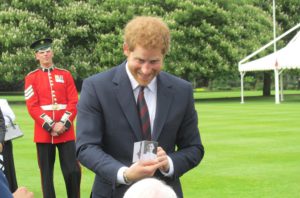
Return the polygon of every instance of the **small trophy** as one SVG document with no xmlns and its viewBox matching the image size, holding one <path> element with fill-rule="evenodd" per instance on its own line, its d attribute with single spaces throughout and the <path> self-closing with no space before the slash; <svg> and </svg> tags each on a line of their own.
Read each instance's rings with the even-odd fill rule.
<svg viewBox="0 0 300 198">
<path fill-rule="evenodd" d="M 133 158 L 132 162 L 134 163 L 140 160 L 151 160 L 156 158 L 157 157 L 156 153 L 157 153 L 158 142 L 154 141 L 141 141 L 139 142 L 135 142 L 134 145 L 133 154 Z"/>
</svg>

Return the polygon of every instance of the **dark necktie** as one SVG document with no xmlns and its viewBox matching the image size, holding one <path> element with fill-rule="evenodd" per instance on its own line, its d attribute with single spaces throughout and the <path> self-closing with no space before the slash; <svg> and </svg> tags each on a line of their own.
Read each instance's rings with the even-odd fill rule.
<svg viewBox="0 0 300 198">
<path fill-rule="evenodd" d="M 140 89 L 137 100 L 137 107 L 139 115 L 142 128 L 143 138 L 145 140 L 151 140 L 151 130 L 150 119 L 148 109 L 144 96 L 144 86 L 141 86 Z"/>
</svg>

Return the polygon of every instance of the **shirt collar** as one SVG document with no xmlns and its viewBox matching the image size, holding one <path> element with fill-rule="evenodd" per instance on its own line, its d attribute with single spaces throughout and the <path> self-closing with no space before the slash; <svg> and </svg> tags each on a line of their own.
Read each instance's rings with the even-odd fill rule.
<svg viewBox="0 0 300 198">
<path fill-rule="evenodd" d="M 135 79 L 129 70 L 128 66 L 128 62 L 126 62 L 126 72 L 128 76 L 133 90 L 137 89 L 139 86 L 138 82 Z M 157 88 L 157 77 L 155 76 L 152 80 L 147 86 L 148 89 L 152 92 L 156 92 Z"/>
<path fill-rule="evenodd" d="M 41 65 L 41 70 L 44 72 L 49 72 L 47 71 L 52 72 L 54 70 L 54 66 L 53 66 L 46 68 L 42 66 Z"/>
</svg>

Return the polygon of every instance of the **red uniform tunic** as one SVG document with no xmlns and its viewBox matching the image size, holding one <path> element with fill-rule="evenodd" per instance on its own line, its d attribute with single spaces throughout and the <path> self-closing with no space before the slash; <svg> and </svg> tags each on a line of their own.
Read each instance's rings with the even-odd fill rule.
<svg viewBox="0 0 300 198">
<path fill-rule="evenodd" d="M 75 140 L 73 121 L 76 116 L 77 111 L 76 107 L 78 100 L 78 95 L 73 78 L 70 72 L 66 70 L 53 67 L 48 69 L 40 68 L 29 73 L 25 78 L 25 98 L 28 111 L 35 122 L 34 133 L 34 142 L 39 143 L 51 143 L 55 144 Z M 58 136 L 51 136 L 50 133 L 55 122 L 62 122 L 68 130 Z"/>
</svg>

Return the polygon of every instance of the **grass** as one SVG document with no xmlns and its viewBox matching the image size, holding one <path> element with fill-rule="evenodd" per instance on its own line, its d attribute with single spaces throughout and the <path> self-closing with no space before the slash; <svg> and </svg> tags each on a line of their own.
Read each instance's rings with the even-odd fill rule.
<svg viewBox="0 0 300 198">
<path fill-rule="evenodd" d="M 191 198 L 203 197 L 207 198 L 226 197 L 241 197 L 245 198 L 262 197 L 288 197 L 293 198 L 299 196 L 300 192 L 300 135 L 299 130 L 300 126 L 298 118 L 300 107 L 300 95 L 292 95 L 286 97 L 286 102 L 279 105 L 274 104 L 274 98 L 249 98 L 245 104 L 239 104 L 236 99 L 220 100 L 205 100 L 196 104 L 199 116 L 199 126 L 204 145 L 206 150 L 206 154 L 200 166 L 182 177 L 183 186 L 186 197 Z"/>
<path fill-rule="evenodd" d="M 203 96 L 208 93 L 208 97 L 201 96 L 197 100 L 196 107 L 199 117 L 199 126 L 206 153 L 200 165 L 181 177 L 183 189 L 186 198 L 197 198 L 201 197 L 210 198 L 229 198 L 236 197 L 251 198 L 255 197 L 292 198 L 299 196 L 300 192 L 300 126 L 299 122 L 300 102 L 300 92 L 292 92 L 293 95 L 286 95 L 284 102 L 279 105 L 274 103 L 274 97 L 262 97 L 246 95 L 245 104 L 240 104 L 239 97 L 235 97 L 235 93 L 230 97 L 231 93 L 226 92 L 222 93 L 218 92 L 212 93 L 202 92 Z M 35 197 L 42 197 L 40 186 L 40 177 L 37 162 L 35 145 L 32 141 L 33 137 L 33 122 L 27 112 L 25 105 L 20 103 L 13 103 L 12 107 L 17 117 L 17 122 L 26 135 L 22 138 L 14 141 L 14 154 L 19 186 L 26 186 L 35 193 Z M 81 195 L 84 198 L 89 196 L 94 177 L 93 173 L 82 167 Z M 67 197 L 59 164 L 57 159 L 55 167 L 55 184 L 57 197 Z"/>
</svg>

